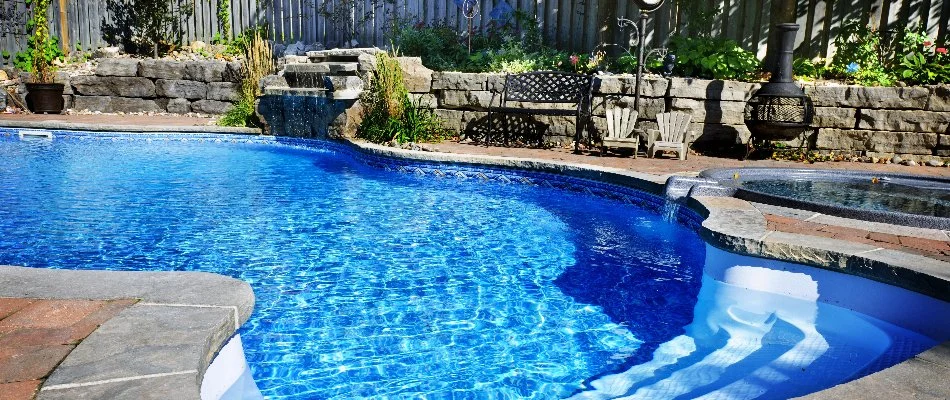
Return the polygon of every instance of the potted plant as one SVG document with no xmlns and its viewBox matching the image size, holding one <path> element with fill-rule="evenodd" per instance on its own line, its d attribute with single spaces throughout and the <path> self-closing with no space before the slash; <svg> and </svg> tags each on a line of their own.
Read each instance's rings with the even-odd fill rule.
<svg viewBox="0 0 950 400">
<path fill-rule="evenodd" d="M 31 49 L 31 82 L 26 83 L 28 93 L 26 97 L 27 106 L 33 113 L 61 113 L 64 107 L 64 101 L 63 97 L 64 87 L 63 83 L 54 83 L 56 68 L 53 63 L 58 57 L 57 41 L 51 37 L 48 25 L 48 11 L 51 0 L 27 0 L 33 3 L 31 20 L 34 30 L 31 40 L 32 44 Z"/>
</svg>

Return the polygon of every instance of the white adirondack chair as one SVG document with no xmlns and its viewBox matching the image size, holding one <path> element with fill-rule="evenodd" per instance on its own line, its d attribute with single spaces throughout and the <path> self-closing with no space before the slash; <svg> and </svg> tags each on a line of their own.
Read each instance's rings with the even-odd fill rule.
<svg viewBox="0 0 950 400">
<path fill-rule="evenodd" d="M 603 136 L 601 150 L 604 155 L 607 147 L 619 148 L 633 148 L 633 158 L 637 158 L 637 153 L 640 142 L 640 135 L 634 129 L 636 121 L 638 117 L 638 112 L 629 107 L 619 107 L 615 105 L 608 105 L 606 110 L 607 122 L 607 135 Z"/>
<path fill-rule="evenodd" d="M 661 113 L 657 115 L 658 130 L 648 130 L 648 156 L 653 158 L 658 151 L 673 151 L 677 153 L 680 160 L 686 160 L 689 144 L 694 135 L 689 129 L 691 119 L 690 115 L 678 112 L 672 112 L 668 113 Z"/>
</svg>

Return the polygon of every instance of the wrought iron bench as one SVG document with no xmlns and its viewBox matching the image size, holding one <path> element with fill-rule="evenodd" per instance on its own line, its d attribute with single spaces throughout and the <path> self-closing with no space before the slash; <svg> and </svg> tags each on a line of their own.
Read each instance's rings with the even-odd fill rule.
<svg viewBox="0 0 950 400">
<path fill-rule="evenodd" d="M 488 111 L 488 133 L 491 138 L 493 130 L 492 114 L 509 114 L 563 116 L 572 116 L 576 117 L 575 142 L 575 152 L 578 148 L 582 131 L 590 121 L 591 109 L 591 98 L 593 79 L 592 75 L 587 75 L 549 71 L 541 71 L 518 74 L 510 74 L 506 76 L 499 106 L 491 106 L 494 102 L 494 93 Z M 520 104 L 513 106 L 508 102 L 551 104 L 574 104 L 574 109 L 558 108 L 534 108 L 524 107 Z M 505 144 L 508 145 L 508 135 L 505 135 Z"/>
</svg>

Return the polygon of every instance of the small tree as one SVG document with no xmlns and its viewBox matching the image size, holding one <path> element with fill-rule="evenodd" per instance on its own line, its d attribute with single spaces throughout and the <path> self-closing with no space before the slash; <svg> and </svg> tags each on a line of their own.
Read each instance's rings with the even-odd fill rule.
<svg viewBox="0 0 950 400">
<path fill-rule="evenodd" d="M 103 21 L 103 35 L 106 40 L 115 44 L 122 43 L 128 52 L 142 53 L 147 49 L 151 50 L 153 57 L 158 57 L 160 53 L 168 50 L 179 44 L 184 33 L 184 22 L 194 13 L 194 3 L 189 1 L 183 2 L 167 0 L 106 0 L 107 8 L 112 17 L 112 21 Z"/>
</svg>

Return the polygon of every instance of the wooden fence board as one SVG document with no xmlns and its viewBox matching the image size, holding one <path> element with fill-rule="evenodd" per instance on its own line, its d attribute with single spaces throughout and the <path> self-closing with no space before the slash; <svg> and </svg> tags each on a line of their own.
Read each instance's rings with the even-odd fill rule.
<svg viewBox="0 0 950 400">
<path fill-rule="evenodd" d="M 884 30 L 919 25 L 942 44 L 948 39 L 950 20 L 950 0 L 799 0 L 798 22 L 803 26 L 799 33 L 799 53 L 814 57 L 828 57 L 836 34 L 846 20 L 857 19 Z M 721 6 L 722 14 L 712 21 L 711 27 L 701 27 L 686 20 L 685 4 L 670 0 L 650 17 L 646 34 L 650 46 L 661 46 L 675 33 L 694 33 L 701 29 L 716 36 L 734 39 L 744 47 L 764 55 L 771 1 L 737 0 L 695 0 L 690 3 L 713 9 Z M 334 48 L 342 39 L 338 28 L 319 15 L 318 7 L 325 2 L 338 7 L 341 0 L 228 0 L 230 4 L 230 21 L 226 21 L 234 36 L 261 23 L 267 24 L 270 37 L 282 42 L 319 42 Z M 604 21 L 597 21 L 600 2 L 596 0 L 507 0 L 512 7 L 535 17 L 545 35 L 545 43 L 573 52 L 590 52 L 602 41 L 598 30 Z M 389 46 L 388 34 L 393 16 L 412 25 L 421 20 L 430 25 L 443 24 L 460 32 L 466 32 L 468 23 L 453 0 L 401 0 L 376 8 L 383 0 L 360 0 L 351 15 L 361 46 Z M 69 40 L 68 47 L 74 50 L 77 46 L 88 52 L 106 44 L 102 37 L 102 26 L 113 19 L 103 0 L 69 0 L 67 11 Z M 197 40 L 210 41 L 221 29 L 221 22 L 217 20 L 218 0 L 169 0 L 180 4 L 194 2 L 194 14 L 184 22 L 183 43 Z M 25 36 L 8 34 L 0 38 L 0 49 L 8 51 L 12 57 L 1 61 L 5 65 L 12 63 L 13 55 L 25 46 Z M 476 29 L 487 29 L 491 20 L 490 13 L 500 0 L 481 0 L 478 17 L 472 22 Z M 636 20 L 639 14 L 631 0 L 616 1 L 617 15 Z M 53 1 L 50 20 L 52 33 L 59 35 L 58 2 Z M 610 43 L 626 43 L 626 36 L 617 28 L 616 34 L 606 40 Z M 22 0 L 0 0 L 0 5 L 10 5 L 26 10 Z"/>
</svg>

